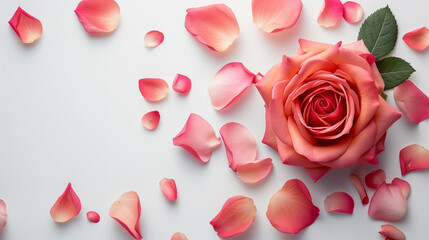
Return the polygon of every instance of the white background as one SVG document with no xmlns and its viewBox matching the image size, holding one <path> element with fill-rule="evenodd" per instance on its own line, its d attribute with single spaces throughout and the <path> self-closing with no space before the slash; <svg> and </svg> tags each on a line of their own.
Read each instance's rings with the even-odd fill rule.
<svg viewBox="0 0 429 240">
<path fill-rule="evenodd" d="M 334 29 L 323 29 L 316 22 L 318 12 L 322 4 L 322 0 L 303 0 L 303 9 L 297 24 L 292 28 L 276 34 L 265 34 L 252 23 L 251 0 L 223 0 L 235 12 L 240 28 L 240 36 L 227 53 L 215 53 L 197 42 L 184 28 L 186 9 L 221 2 L 217 0 L 159 0 L 155 1 L 131 0 L 117 0 L 122 12 L 119 27 L 113 34 L 103 37 L 94 37 L 87 34 L 73 12 L 79 1 L 38 0 L 2 0 L 0 6 L 0 198 L 5 200 L 9 213 L 8 224 L 0 238 L 6 240 L 37 239 L 84 239 L 125 240 L 133 238 L 107 214 L 109 207 L 122 193 L 133 190 L 139 193 L 142 207 L 141 228 L 144 239 L 169 239 L 176 230 L 185 233 L 190 240 L 219 239 L 209 222 L 218 213 L 226 199 L 235 195 L 244 195 L 253 198 L 258 210 L 255 222 L 246 232 L 230 239 L 236 240 L 289 239 L 384 239 L 377 233 L 384 222 L 371 219 L 367 213 L 368 206 L 362 206 L 357 193 L 348 178 L 351 171 L 363 176 L 372 170 L 382 168 L 386 171 L 389 183 L 394 177 L 400 177 L 399 150 L 415 142 L 429 148 L 429 119 L 415 125 L 403 116 L 388 132 L 385 152 L 379 155 L 380 165 L 355 166 L 331 172 L 314 185 L 302 168 L 282 165 L 276 152 L 259 142 L 263 136 L 265 123 L 263 101 L 253 86 L 235 103 L 225 111 L 217 112 L 212 108 L 206 86 L 221 66 L 233 61 L 241 61 L 250 71 L 265 73 L 273 65 L 281 60 L 283 54 L 294 55 L 300 38 L 331 43 L 341 41 L 348 43 L 356 40 L 360 24 L 352 25 L 344 21 Z M 258 140 L 258 158 L 272 157 L 274 165 L 272 173 L 261 184 L 249 185 L 243 184 L 228 166 L 224 146 L 216 149 L 209 163 L 205 164 L 199 162 L 182 149 L 172 144 L 172 139 L 181 129 L 190 113 L 196 113 L 209 121 L 217 132 L 224 123 L 235 121 L 244 124 Z M 296 236 L 283 234 L 272 227 L 265 215 L 269 199 L 289 179 L 298 178 L 308 186 L 315 203 L 321 211 L 316 222 Z M 407 59 L 417 71 L 410 78 L 424 93 L 429 94 L 429 53 L 413 51 L 401 39 L 405 33 L 429 24 L 429 2 L 425 0 L 401 1 L 360 1 L 366 16 L 389 3 L 399 25 L 398 41 L 392 55 Z M 429 211 L 428 171 L 412 172 L 404 177 L 413 186 L 409 200 L 409 209 L 405 218 L 395 224 L 412 240 L 425 239 L 429 234 L 427 218 Z M 138 79 L 146 77 L 161 77 L 171 85 L 177 72 L 190 77 L 193 85 L 190 94 L 184 98 L 170 89 L 168 97 L 160 103 L 152 104 L 143 99 L 138 88 Z M 44 33 L 34 45 L 24 45 L 7 23 L 19 6 L 42 21 Z M 65 189 L 69 181 L 82 201 L 82 210 L 79 216 L 64 224 L 56 224 L 49 215 L 50 208 Z M 351 215 L 331 214 L 324 211 L 322 200 L 333 191 L 347 191 L 355 201 L 355 212 Z M 168 202 L 161 193 L 157 182 L 164 177 L 175 178 L 178 188 L 178 200 L 174 203 Z M 142 115 L 150 110 L 160 110 L 161 118 L 158 128 L 152 132 L 143 129 L 140 122 Z M 143 40 L 145 33 L 156 28 L 165 34 L 165 43 L 154 49 L 146 49 Z M 102 220 L 97 224 L 88 222 L 85 215 L 87 211 L 98 211 Z M 391 91 L 387 91 L 388 102 L 396 108 Z M 370 197 L 375 191 L 368 190 Z"/>
</svg>

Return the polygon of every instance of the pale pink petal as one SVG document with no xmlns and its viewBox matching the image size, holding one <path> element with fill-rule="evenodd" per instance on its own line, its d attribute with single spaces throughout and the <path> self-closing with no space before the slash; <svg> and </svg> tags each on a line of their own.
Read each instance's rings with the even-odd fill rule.
<svg viewBox="0 0 429 240">
<path fill-rule="evenodd" d="M 405 240 L 406 238 L 405 234 L 397 228 L 395 226 L 388 224 L 381 226 L 381 230 L 379 233 L 386 237 L 387 240 Z"/>
<path fill-rule="evenodd" d="M 164 178 L 160 180 L 159 185 L 161 189 L 161 190 L 166 198 L 171 201 L 177 200 L 177 188 L 174 179 L 172 179 Z"/>
<path fill-rule="evenodd" d="M 235 16 L 231 9 L 224 4 L 214 4 L 212 5 L 187 9 L 187 14 L 185 20 L 185 28 L 201 43 L 207 46 L 214 51 L 222 52 L 228 49 L 239 35 L 239 27 Z"/>
<path fill-rule="evenodd" d="M 308 174 L 309 174 L 315 184 L 321 177 L 322 177 L 329 172 L 332 168 L 322 166 L 324 167 L 315 167 L 311 168 L 311 167 L 308 168 L 304 168 Z"/>
<path fill-rule="evenodd" d="M 336 212 L 352 214 L 354 209 L 354 203 L 353 198 L 350 197 L 347 193 L 343 192 L 335 192 L 326 197 L 324 203 L 324 207 L 327 212 Z"/>
<path fill-rule="evenodd" d="M 167 96 L 168 92 L 168 85 L 163 79 L 155 78 L 144 78 L 139 80 L 139 89 L 143 97 L 148 101 L 153 102 L 157 102 L 162 100 Z"/>
<path fill-rule="evenodd" d="M 212 104 L 215 109 L 218 110 L 224 109 L 234 102 L 252 83 L 255 75 L 245 68 L 242 63 L 237 62 L 233 62 L 227 64 L 220 69 L 216 74 L 213 80 L 209 84 L 208 88 Z"/>
<path fill-rule="evenodd" d="M 410 81 L 408 80 L 398 86 L 394 88 L 393 92 L 395 101 L 398 107 L 400 108 L 401 112 L 405 114 L 408 119 L 414 122 L 419 123 L 429 117 L 429 97 L 427 96 Z"/>
<path fill-rule="evenodd" d="M 140 220 L 141 209 L 139 197 L 136 192 L 132 191 L 125 193 L 118 198 L 112 205 L 109 210 L 109 215 L 124 227 L 134 238 L 138 240 L 142 239 L 140 228 L 140 224 L 139 220 Z"/>
<path fill-rule="evenodd" d="M 363 16 L 363 10 L 362 6 L 358 3 L 352 1 L 348 1 L 343 4 L 343 16 L 346 21 L 350 23 L 356 23 L 362 20 Z"/>
<path fill-rule="evenodd" d="M 1 199 L 0 200 L 0 233 L 1 233 L 3 228 L 6 226 L 7 222 L 7 217 L 6 206 L 5 202 Z"/>
<path fill-rule="evenodd" d="M 118 4 L 113 0 L 82 0 L 78 5 L 75 11 L 76 15 L 83 26 L 86 32 L 93 34 L 104 34 L 109 33 L 113 31 L 117 28 L 119 22 L 120 16 L 120 10 Z"/>
<path fill-rule="evenodd" d="M 174 233 L 171 239 L 172 240 L 188 240 L 188 239 L 185 235 L 185 234 L 179 232 L 175 232 L 177 233 Z"/>
<path fill-rule="evenodd" d="M 402 179 L 398 178 L 394 178 L 391 184 L 397 185 L 400 189 L 404 197 L 405 198 L 407 199 L 411 191 L 411 185 L 406 181 Z"/>
<path fill-rule="evenodd" d="M 376 189 L 386 180 L 386 175 L 384 170 L 383 169 L 379 169 L 371 172 L 365 176 L 365 182 L 367 186 L 371 188 Z"/>
<path fill-rule="evenodd" d="M 401 172 L 403 176 L 412 171 L 429 168 L 429 150 L 418 144 L 413 144 L 406 147 L 401 150 L 399 155 L 401 170 Z"/>
<path fill-rule="evenodd" d="M 382 183 L 376 191 L 373 196 L 370 203 L 368 211 L 369 216 L 375 219 L 383 220 L 388 221 L 398 221 L 404 217 L 406 213 L 407 209 L 407 201 L 402 192 L 399 186 L 395 184 L 390 184 Z"/>
<path fill-rule="evenodd" d="M 302 3 L 301 0 L 252 0 L 252 5 L 253 21 L 257 27 L 264 31 L 264 32 L 271 33 L 277 32 L 282 30 L 290 28 L 296 23 L 300 15 L 302 7 Z"/>
<path fill-rule="evenodd" d="M 358 192 L 361 199 L 362 204 L 364 205 L 368 204 L 369 201 L 367 193 L 365 188 L 360 178 L 355 174 L 351 174 L 349 178 L 355 187 Z"/>
<path fill-rule="evenodd" d="M 66 189 L 63 193 L 57 200 L 53 206 L 50 211 L 50 214 L 54 220 L 55 221 L 61 223 L 63 223 L 69 220 L 78 215 L 81 209 L 81 204 L 80 200 L 72 188 L 70 183 L 69 183 Z"/>
<path fill-rule="evenodd" d="M 97 223 L 100 221 L 100 217 L 98 213 L 93 211 L 89 211 L 88 213 L 87 211 L 87 217 L 90 222 Z"/>
<path fill-rule="evenodd" d="M 19 7 L 18 8 L 13 16 L 9 22 L 10 26 L 12 27 L 23 43 L 32 43 L 41 37 L 43 30 L 42 25 L 40 21 L 29 14 Z"/>
<path fill-rule="evenodd" d="M 158 125 L 160 119 L 160 115 L 158 111 L 153 111 L 146 113 L 142 118 L 142 123 L 143 127 L 149 130 L 154 130 Z"/>
<path fill-rule="evenodd" d="M 255 183 L 259 182 L 265 178 L 271 171 L 273 166 L 271 158 L 267 158 L 265 159 L 257 160 L 257 161 L 240 165 L 237 168 L 237 174 L 238 176 L 243 182 L 252 184 Z"/>
<path fill-rule="evenodd" d="M 173 90 L 177 92 L 185 95 L 189 93 L 191 89 L 192 84 L 190 79 L 186 76 L 179 74 L 177 74 L 173 82 L 172 86 Z"/>
<path fill-rule="evenodd" d="M 343 14 L 343 5 L 340 0 L 324 0 L 324 2 L 320 11 L 318 17 L 317 21 L 320 26 L 327 28 L 333 27 L 339 24 L 342 18 Z"/>
<path fill-rule="evenodd" d="M 266 214 L 272 226 L 281 232 L 285 233 L 296 234 L 314 222 L 319 215 L 319 208 L 313 205 L 312 200 L 307 188 L 304 183 L 297 179 L 293 179 L 286 182 L 282 188 L 278 192 L 274 194 L 270 200 L 267 212 Z"/>
<path fill-rule="evenodd" d="M 429 29 L 426 27 L 422 27 L 407 33 L 403 36 L 403 41 L 410 47 L 416 50 L 425 50 L 429 45 Z"/>
<path fill-rule="evenodd" d="M 160 45 L 164 40 L 164 35 L 163 33 L 159 31 L 154 30 L 152 31 L 147 32 L 144 38 L 144 42 L 147 48 L 154 48 Z"/>
<path fill-rule="evenodd" d="M 220 138 L 217 138 L 212 126 L 208 122 L 198 115 L 191 113 L 184 127 L 181 131 L 177 136 L 173 138 L 173 143 L 174 145 L 182 147 L 197 159 L 203 162 L 208 162 L 214 149 L 220 145 Z"/>
<path fill-rule="evenodd" d="M 228 199 L 223 206 L 221 210 L 217 215 L 210 223 L 214 229 L 217 233 L 219 237 L 224 238 L 230 237 L 241 233 L 248 229 L 252 224 L 254 220 L 256 213 L 256 208 L 252 199 L 246 197 L 240 196 L 235 196 Z"/>
</svg>

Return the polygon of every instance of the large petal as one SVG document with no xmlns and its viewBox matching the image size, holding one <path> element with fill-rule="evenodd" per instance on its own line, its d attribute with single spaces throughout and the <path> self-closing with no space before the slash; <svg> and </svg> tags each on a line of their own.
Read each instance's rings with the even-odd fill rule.
<svg viewBox="0 0 429 240">
<path fill-rule="evenodd" d="M 362 6 L 358 3 L 352 1 L 348 1 L 343 4 L 343 16 L 346 21 L 350 23 L 356 23 L 363 19 L 363 10 Z"/>
<path fill-rule="evenodd" d="M 360 178 L 355 174 L 351 174 L 349 177 L 351 181 L 355 187 L 358 192 L 359 195 L 361 199 L 362 204 L 364 205 L 368 204 L 369 201 L 367 193 L 365 188 Z"/>
<path fill-rule="evenodd" d="M 429 168 L 429 150 L 418 144 L 413 144 L 403 148 L 400 152 L 399 157 L 401 169 L 401 172 L 403 176 L 412 171 Z"/>
<path fill-rule="evenodd" d="M 354 203 L 353 198 L 349 197 L 351 196 L 344 192 L 335 192 L 326 197 L 324 201 L 324 207 L 326 211 L 331 212 L 336 212 L 352 214 L 354 209 Z"/>
<path fill-rule="evenodd" d="M 140 224 L 139 220 L 140 220 L 141 209 L 139 197 L 136 192 L 132 191 L 125 193 L 118 198 L 112 205 L 109 210 L 109 215 L 123 226 L 134 238 L 138 240 L 142 239 L 140 228 Z"/>
<path fill-rule="evenodd" d="M 23 43 L 32 43 L 41 37 L 43 30 L 42 25 L 40 21 L 29 14 L 19 7 L 18 8 L 13 16 L 9 22 L 10 26 L 12 27 Z"/>
<path fill-rule="evenodd" d="M 410 81 L 408 80 L 398 86 L 394 88 L 393 92 L 395 101 L 397 105 L 400 109 L 405 115 L 408 119 L 414 122 L 419 123 L 429 117 L 429 97 L 427 96 Z"/>
<path fill-rule="evenodd" d="M 82 0 L 78 5 L 75 11 L 76 15 L 83 26 L 86 32 L 93 34 L 104 34 L 109 33 L 113 31 L 117 28 L 119 22 L 120 16 L 120 10 L 118 4 L 113 0 Z"/>
<path fill-rule="evenodd" d="M 252 184 L 255 183 L 262 181 L 271 171 L 273 166 L 271 158 L 265 158 L 267 159 L 256 160 L 258 161 L 243 164 L 238 166 L 237 169 L 237 174 L 238 176 L 243 182 Z"/>
<path fill-rule="evenodd" d="M 168 92 L 168 84 L 163 79 L 155 78 L 144 78 L 139 80 L 139 89 L 143 97 L 148 101 L 153 102 L 157 102 L 162 100 L 167 96 Z"/>
<path fill-rule="evenodd" d="M 50 211 L 50 214 L 54 220 L 55 221 L 61 223 L 63 223 L 69 220 L 78 215 L 81 209 L 81 204 L 80 200 L 72 188 L 70 182 L 63 194 L 59 197 L 53 206 Z"/>
<path fill-rule="evenodd" d="M 3 228 L 6 226 L 7 222 L 7 217 L 6 206 L 5 202 L 1 199 L 0 200 L 0 233 L 1 233 Z"/>
<path fill-rule="evenodd" d="M 185 234 L 179 232 L 175 232 L 177 233 L 174 233 L 171 239 L 172 240 L 188 240 L 188 239 Z"/>
<path fill-rule="evenodd" d="M 179 93 L 186 95 L 190 92 L 192 84 L 190 79 L 186 76 L 185 75 L 177 74 L 173 82 L 172 86 L 173 90 Z"/>
<path fill-rule="evenodd" d="M 416 50 L 425 50 L 429 45 L 429 29 L 426 27 L 422 27 L 407 33 L 403 36 L 403 41 L 410 47 Z"/>
<path fill-rule="evenodd" d="M 368 211 L 369 216 L 375 219 L 383 220 L 388 221 L 398 221 L 402 219 L 405 215 L 407 210 L 407 201 L 402 192 L 399 186 L 395 184 L 390 184 L 382 183 L 376 191 L 373 196 L 370 203 Z"/>
<path fill-rule="evenodd" d="M 154 31 L 150 31 L 145 35 L 144 40 L 146 47 L 150 48 L 154 48 L 160 45 L 164 40 L 164 35 L 163 33 L 159 31 L 153 30 Z"/>
<path fill-rule="evenodd" d="M 253 21 L 257 27 L 264 31 L 268 33 L 277 32 L 292 27 L 297 21 L 300 15 L 302 7 L 302 3 L 301 0 L 253 0 L 252 5 Z"/>
<path fill-rule="evenodd" d="M 160 119 L 160 115 L 158 111 L 153 111 L 146 113 L 142 118 L 142 123 L 143 127 L 149 130 L 154 130 L 158 125 Z"/>
<path fill-rule="evenodd" d="M 389 240 L 405 240 L 406 238 L 405 234 L 397 228 L 395 226 L 388 224 L 386 224 L 381 226 L 381 230 L 379 233 L 384 236 Z"/>
<path fill-rule="evenodd" d="M 371 188 L 376 189 L 386 180 L 386 175 L 384 170 L 382 169 L 378 169 L 371 172 L 365 176 L 365 182 L 367 186 Z"/>
<path fill-rule="evenodd" d="M 324 0 L 324 2 L 320 11 L 318 17 L 317 21 L 320 26 L 327 28 L 333 27 L 337 25 L 338 25 L 342 18 L 343 14 L 343 5 L 340 0 Z"/>
<path fill-rule="evenodd" d="M 173 179 L 164 178 L 160 180 L 159 185 L 161 190 L 166 198 L 171 201 L 177 200 L 177 188 L 174 179 Z"/>
</svg>

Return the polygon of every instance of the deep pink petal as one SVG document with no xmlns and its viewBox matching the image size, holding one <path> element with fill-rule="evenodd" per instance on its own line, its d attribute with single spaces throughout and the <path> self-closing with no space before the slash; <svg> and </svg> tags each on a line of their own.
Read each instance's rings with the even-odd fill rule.
<svg viewBox="0 0 429 240">
<path fill-rule="evenodd" d="M 368 213 L 370 217 L 381 220 L 390 221 L 398 221 L 402 219 L 405 215 L 407 210 L 407 201 L 402 192 L 399 186 L 395 184 L 390 184 L 382 183 L 376 191 L 373 196 L 369 205 Z"/>
<path fill-rule="evenodd" d="M 93 211 L 89 211 L 88 213 L 87 211 L 87 217 L 90 222 L 97 223 L 100 221 L 100 217 L 98 213 Z"/>
<path fill-rule="evenodd" d="M 315 184 L 321 177 L 322 177 L 329 172 L 332 168 L 328 167 L 316 167 L 312 168 L 305 168 L 306 172 L 309 174 Z"/>
<path fill-rule="evenodd" d="M 406 238 L 405 234 L 397 228 L 395 226 L 388 224 L 381 226 L 381 230 L 379 233 L 386 237 L 387 240 L 405 240 Z"/>
<path fill-rule="evenodd" d="M 362 6 L 358 3 L 352 1 L 348 1 L 343 4 L 343 16 L 346 21 L 350 23 L 356 23 L 362 20 L 363 16 L 363 10 Z"/>
<path fill-rule="evenodd" d="M 19 7 L 18 8 L 13 16 L 9 22 L 10 26 L 12 27 L 23 43 L 32 43 L 41 37 L 43 30 L 43 29 L 42 25 L 40 21 L 29 14 Z"/>
<path fill-rule="evenodd" d="M 403 148 L 400 152 L 399 157 L 401 169 L 401 172 L 403 176 L 412 171 L 429 168 L 429 150 L 418 144 L 413 144 Z"/>
<path fill-rule="evenodd" d="M 188 240 L 188 239 L 185 234 L 179 232 L 175 232 L 177 233 L 174 233 L 171 239 L 172 240 Z"/>
<path fill-rule="evenodd" d="M 7 215 L 6 206 L 5 202 L 1 199 L 0 200 L 0 235 L 1 233 L 3 228 L 6 226 L 7 222 Z"/>
<path fill-rule="evenodd" d="M 159 31 L 154 30 L 152 31 L 147 32 L 144 38 L 144 42 L 147 48 L 154 48 L 160 45 L 164 40 L 164 35 L 163 33 Z"/>
<path fill-rule="evenodd" d="M 160 119 L 160 115 L 158 111 L 153 111 L 146 113 L 142 118 L 142 123 L 143 127 L 144 127 L 149 130 L 154 130 L 158 125 Z"/>
<path fill-rule="evenodd" d="M 342 18 L 343 14 L 343 5 L 340 0 L 324 0 L 324 2 L 320 11 L 318 17 L 317 21 L 320 26 L 327 28 L 333 27 L 339 24 Z"/>
<path fill-rule="evenodd" d="M 224 238 L 230 237 L 241 233 L 248 229 L 252 224 L 254 220 L 256 213 L 256 208 L 252 199 L 246 197 L 240 196 L 235 196 L 228 199 L 223 206 L 221 210 L 217 215 L 210 223 L 214 229 L 217 233 L 219 237 Z"/>
<path fill-rule="evenodd" d="M 391 184 L 393 184 L 399 187 L 404 197 L 405 198 L 407 199 L 411 191 L 411 185 L 406 181 L 402 179 L 398 178 L 394 178 Z"/>
<path fill-rule="evenodd" d="M 273 166 L 271 158 L 265 158 L 267 159 L 256 160 L 255 162 L 247 163 L 238 166 L 237 169 L 237 174 L 238 176 L 243 182 L 252 184 L 255 183 L 259 182 L 265 178 L 271 171 Z"/>
<path fill-rule="evenodd" d="M 410 81 L 408 80 L 398 86 L 394 88 L 393 92 L 395 101 L 397 105 L 400 109 L 406 116 L 410 120 L 414 122 L 419 123 L 429 117 L 429 97 L 427 96 Z"/>
<path fill-rule="evenodd" d="M 161 190 L 166 198 L 171 201 L 177 200 L 177 188 L 174 179 L 163 178 L 159 183 Z"/>
<path fill-rule="evenodd" d="M 364 205 L 368 204 L 369 201 L 367 193 L 365 188 L 360 178 L 355 174 L 351 174 L 349 178 L 355 187 L 358 192 L 361 199 L 362 204 Z"/>
<path fill-rule="evenodd" d="M 50 214 L 54 220 L 55 221 L 61 223 L 63 223 L 71 219 L 79 214 L 81 209 L 81 204 L 80 200 L 72 188 L 70 183 L 69 183 L 66 189 L 63 193 L 57 200 L 53 206 L 50 211 Z"/>
<path fill-rule="evenodd" d="M 140 220 L 141 209 L 139 197 L 136 192 L 132 191 L 125 193 L 118 198 L 112 205 L 109 210 L 109 215 L 124 227 L 134 238 L 138 240 L 142 239 L 140 228 L 140 224 L 139 220 Z"/>
<path fill-rule="evenodd" d="M 302 7 L 302 3 L 301 0 L 252 0 L 252 5 L 253 21 L 257 27 L 265 32 L 270 33 L 281 31 L 281 30 L 291 28 L 297 21 L 300 15 Z"/>
<path fill-rule="evenodd" d="M 365 176 L 365 182 L 367 186 L 371 188 L 376 189 L 386 180 L 386 175 L 384 170 L 382 169 L 378 169 L 371 172 Z"/>
<path fill-rule="evenodd" d="M 153 102 L 157 102 L 162 100 L 167 96 L 168 92 L 168 85 L 163 79 L 155 78 L 144 78 L 139 80 L 139 89 L 143 97 L 148 101 Z"/>
<path fill-rule="evenodd" d="M 173 82 L 172 86 L 173 90 L 177 92 L 185 95 L 189 93 L 191 89 L 192 84 L 190 79 L 186 76 L 179 74 L 177 74 Z"/>
<path fill-rule="evenodd" d="M 422 27 L 407 33 L 403 36 L 403 41 L 410 47 L 416 50 L 425 50 L 429 45 L 429 29 L 426 27 Z"/>
<path fill-rule="evenodd" d="M 324 207 L 327 212 L 336 212 L 352 214 L 354 209 L 354 203 L 353 198 L 350 197 L 347 193 L 343 192 L 335 192 L 326 197 L 324 201 Z"/>
<path fill-rule="evenodd" d="M 113 31 L 117 28 L 119 22 L 120 16 L 120 9 L 117 3 L 113 0 L 82 0 L 78 5 L 75 12 L 79 20 L 83 26 L 86 32 L 93 34 L 104 34 L 109 33 Z"/>
</svg>

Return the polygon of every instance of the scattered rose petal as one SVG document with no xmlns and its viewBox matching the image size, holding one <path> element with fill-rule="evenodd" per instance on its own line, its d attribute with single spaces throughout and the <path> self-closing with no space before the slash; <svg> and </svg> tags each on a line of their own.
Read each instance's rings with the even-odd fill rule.
<svg viewBox="0 0 429 240">
<path fill-rule="evenodd" d="M 384 170 L 382 169 L 377 169 L 379 170 L 375 170 L 366 175 L 365 180 L 366 185 L 371 188 L 376 189 L 381 185 L 381 183 L 385 182 L 386 178 L 386 175 Z"/>
<path fill-rule="evenodd" d="M 185 235 L 185 234 L 179 232 L 175 232 L 171 239 L 172 240 L 188 240 L 188 239 Z"/>
<path fill-rule="evenodd" d="M 313 205 L 310 194 L 304 183 L 297 179 L 293 179 L 286 182 L 282 188 L 278 192 L 274 194 L 270 200 L 267 212 L 266 214 L 272 226 L 281 232 L 295 234 L 299 233 L 300 231 L 313 223 L 319 215 L 319 208 Z"/>
<path fill-rule="evenodd" d="M 93 34 L 104 34 L 109 33 L 113 31 L 117 28 L 119 22 L 120 16 L 120 10 L 118 4 L 113 0 L 82 0 L 78 5 L 75 12 L 79 20 L 83 26 L 86 32 Z"/>
<path fill-rule="evenodd" d="M 381 230 L 379 233 L 384 236 L 385 236 L 387 240 L 404 240 L 406 239 L 406 235 L 405 237 L 404 233 L 394 226 L 389 224 L 387 224 L 381 226 Z"/>
<path fill-rule="evenodd" d="M 158 111 L 151 111 L 147 113 L 142 117 L 142 123 L 143 127 L 149 130 L 154 130 L 158 125 L 160 119 L 160 115 Z"/>
<path fill-rule="evenodd" d="M 429 29 L 426 27 L 422 27 L 407 33 L 403 36 L 403 40 L 407 45 L 413 49 L 418 50 L 425 50 L 429 45 Z"/>
<path fill-rule="evenodd" d="M 409 183 L 406 181 L 402 179 L 398 178 L 394 178 L 392 182 L 392 184 L 393 184 L 399 187 L 405 199 L 407 199 L 411 191 L 411 187 Z"/>
<path fill-rule="evenodd" d="M 301 0 L 253 0 L 252 5 L 253 21 L 257 27 L 264 31 L 264 32 L 271 33 L 277 32 L 286 29 L 291 28 L 297 21 L 300 15 L 302 7 L 302 3 Z"/>
<path fill-rule="evenodd" d="M 5 202 L 1 199 L 0 200 L 0 233 L 1 233 L 3 228 L 6 226 L 7 222 L 7 217 L 6 206 Z"/>
<path fill-rule="evenodd" d="M 399 186 L 395 184 L 390 184 L 382 183 L 376 191 L 373 196 L 370 203 L 368 212 L 369 216 L 375 219 L 383 220 L 388 221 L 398 221 L 404 217 L 406 213 L 407 209 L 407 201 L 402 192 Z"/>
<path fill-rule="evenodd" d="M 217 138 L 212 126 L 205 120 L 197 114 L 191 113 L 184 127 L 181 131 L 177 136 L 173 138 L 173 145 L 179 146 L 183 148 L 187 151 L 194 157 L 199 160 L 203 162 L 208 162 L 214 149 L 220 145 L 220 138 Z"/>
<path fill-rule="evenodd" d="M 213 106 L 216 110 L 220 110 L 226 108 L 236 100 L 252 83 L 255 75 L 245 68 L 242 63 L 237 62 L 233 62 L 227 64 L 220 69 L 216 74 L 213 80 L 210 82 L 208 87 L 211 100 Z"/>
<path fill-rule="evenodd" d="M 70 183 L 69 183 L 66 189 L 63 193 L 57 200 L 53 206 L 50 211 L 50 214 L 54 220 L 55 221 L 61 223 L 63 223 L 71 219 L 79 214 L 81 209 L 81 204 L 80 200 L 72 188 Z"/>
<path fill-rule="evenodd" d="M 166 198 L 171 201 L 177 200 L 177 188 L 174 179 L 163 178 L 159 183 L 161 190 Z"/>
<path fill-rule="evenodd" d="M 368 204 L 369 201 L 367 193 L 365 188 L 360 178 L 355 174 L 351 174 L 350 177 L 349 177 L 355 187 L 358 192 L 361 199 L 362 204 L 364 205 Z"/>
<path fill-rule="evenodd" d="M 259 182 L 265 178 L 271 171 L 273 166 L 271 158 L 265 158 L 267 159 L 256 160 L 258 161 L 243 164 L 238 166 L 237 169 L 237 174 L 238 176 L 243 182 L 252 184 L 255 183 Z"/>
<path fill-rule="evenodd" d="M 162 100 L 167 96 L 168 92 L 168 85 L 163 79 L 155 78 L 144 78 L 139 80 L 139 89 L 144 98 L 148 101 L 153 102 L 157 102 Z"/>
<path fill-rule="evenodd" d="M 221 210 L 217 215 L 210 223 L 214 229 L 217 233 L 219 237 L 224 238 L 230 237 L 241 233 L 248 229 L 252 224 L 254 220 L 256 213 L 256 208 L 252 199 L 242 196 L 235 196 L 228 199 L 223 206 Z"/>
<path fill-rule="evenodd" d="M 406 147 L 401 150 L 399 155 L 401 170 L 401 172 L 403 176 L 412 171 L 429 168 L 429 150 L 418 144 L 413 144 Z"/>
<path fill-rule="evenodd" d="M 354 209 L 354 203 L 353 198 L 348 195 L 347 193 L 343 192 L 335 192 L 326 197 L 324 201 L 324 207 L 327 212 L 336 212 L 352 214 Z"/>
<path fill-rule="evenodd" d="M 155 31 L 150 31 L 147 33 L 146 34 L 144 38 L 144 42 L 147 48 L 154 48 L 160 45 L 164 40 L 164 35 L 162 32 L 153 30 Z"/>
<path fill-rule="evenodd" d="M 348 1 L 343 4 L 343 16 L 346 21 L 350 23 L 356 23 L 362 20 L 363 16 L 363 10 L 362 6 L 358 3 L 352 1 Z"/>
<path fill-rule="evenodd" d="M 406 116 L 410 120 L 414 122 L 419 123 L 429 117 L 429 97 L 425 95 L 422 91 L 415 86 L 411 81 L 407 80 L 398 86 L 394 88 L 393 92 L 395 101 L 397 105 L 400 109 Z"/>
<path fill-rule="evenodd" d="M 97 223 L 100 221 L 100 217 L 98 213 L 93 211 L 89 211 L 88 213 L 87 211 L 87 217 L 90 222 Z"/>
<path fill-rule="evenodd" d="M 201 43 L 207 46 L 214 51 L 222 52 L 228 49 L 239 35 L 239 27 L 235 16 L 231 9 L 224 4 L 214 4 L 212 5 L 187 9 L 187 13 L 185 21 L 185 28 Z"/>
<path fill-rule="evenodd" d="M 317 21 L 319 25 L 325 28 L 328 28 L 333 27 L 339 24 L 342 18 L 343 14 L 343 5 L 340 0 L 324 0 L 324 2 L 320 11 L 318 17 Z"/>
<path fill-rule="evenodd" d="M 43 29 L 42 25 L 40 21 L 29 14 L 19 7 L 18 8 L 13 16 L 9 22 L 10 25 L 14 30 L 22 42 L 27 44 L 32 43 L 41 37 L 43 30 Z"/>
<path fill-rule="evenodd" d="M 179 92 L 177 93 L 185 94 L 185 95 L 189 93 L 191 89 L 192 84 L 190 79 L 186 76 L 179 74 L 177 74 L 173 82 L 173 84 L 172 86 L 174 91 Z"/>
<path fill-rule="evenodd" d="M 124 227 L 134 238 L 138 240 L 142 239 L 140 228 L 140 221 L 139 223 L 141 211 L 140 201 L 138 196 L 136 192 L 131 191 L 125 193 L 118 198 L 112 205 L 109 210 L 109 215 Z"/>
</svg>

